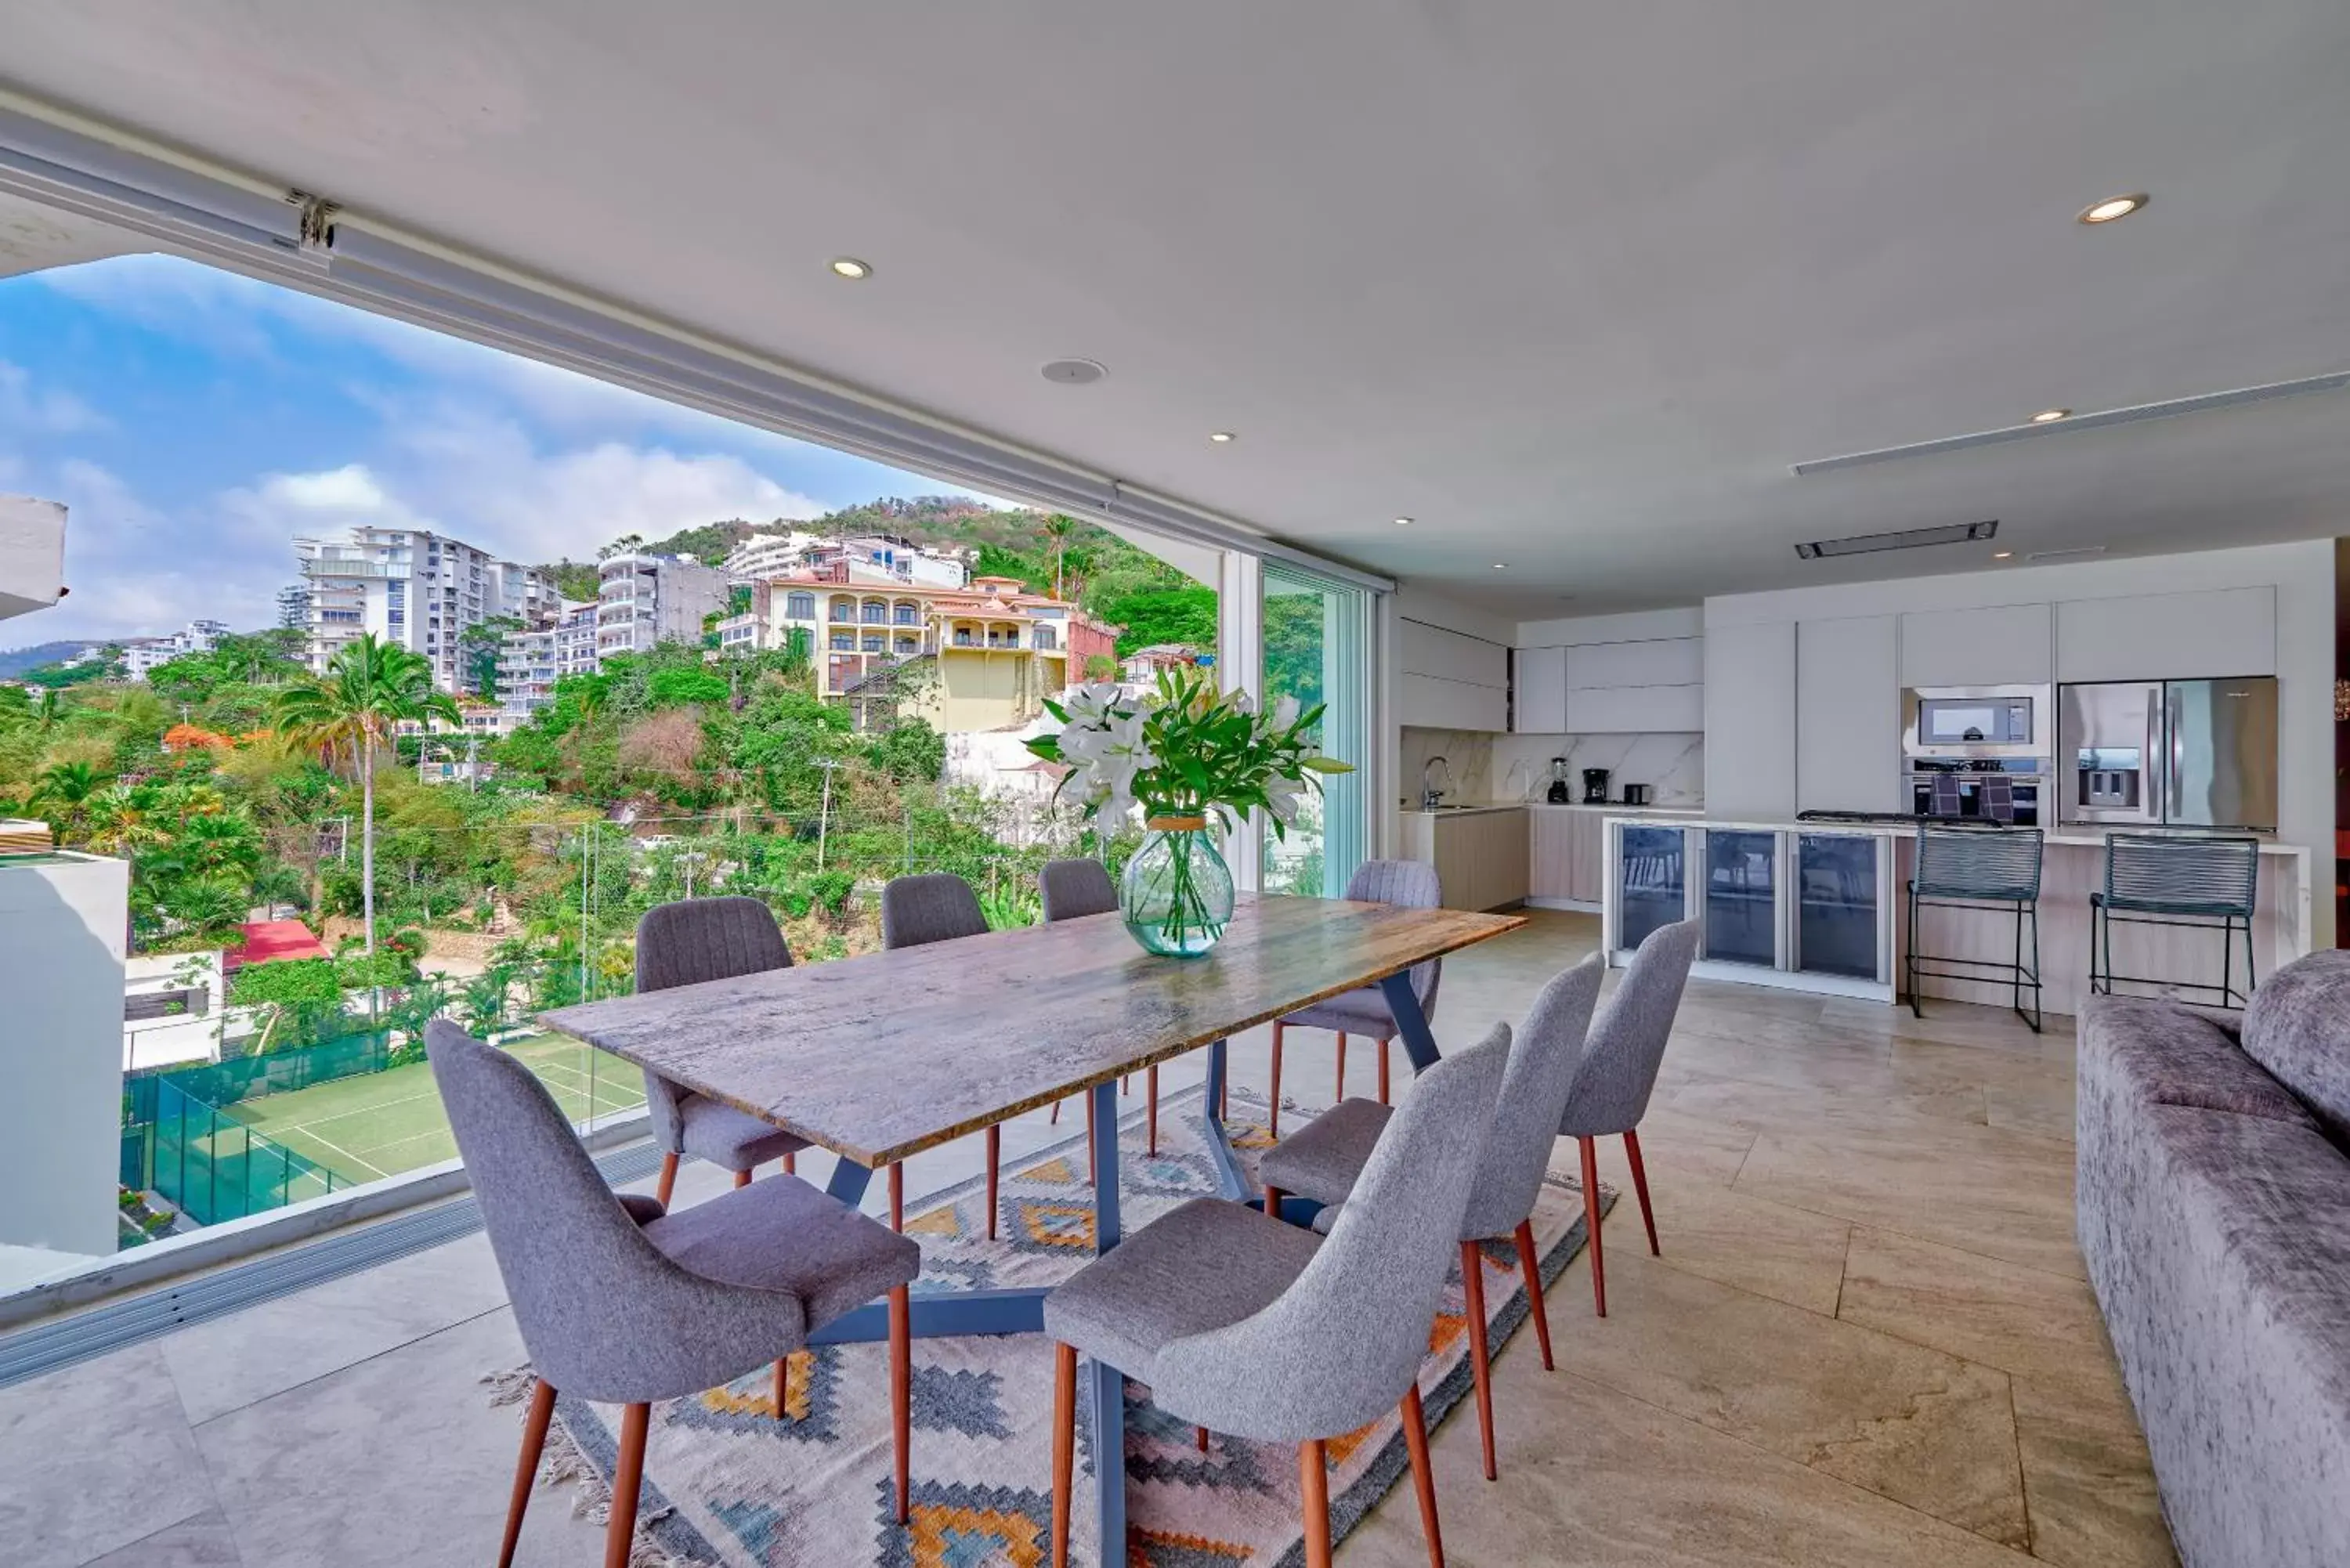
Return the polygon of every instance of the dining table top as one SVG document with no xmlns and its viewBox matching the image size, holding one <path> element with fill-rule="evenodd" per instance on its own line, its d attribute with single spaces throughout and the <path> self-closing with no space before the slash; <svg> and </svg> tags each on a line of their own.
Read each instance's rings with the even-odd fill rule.
<svg viewBox="0 0 2350 1568">
<path fill-rule="evenodd" d="M 871 1168 L 920 1151 L 1525 925 L 1524 917 L 1276 895 L 1242 895 L 1220 943 L 1205 956 L 1180 960 L 1145 953 L 1114 912 L 593 1002 L 544 1012 L 542 1023 Z"/>
</svg>

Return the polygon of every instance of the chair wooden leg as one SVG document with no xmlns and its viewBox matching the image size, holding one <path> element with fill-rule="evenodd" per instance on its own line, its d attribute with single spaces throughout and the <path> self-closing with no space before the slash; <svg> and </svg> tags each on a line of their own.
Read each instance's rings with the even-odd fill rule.
<svg viewBox="0 0 2350 1568">
<path fill-rule="evenodd" d="M 1267 1186 L 1263 1191 L 1264 1210 L 1267 1215 L 1277 1220 L 1281 1218 L 1281 1208 L 1284 1194 L 1283 1189 Z"/>
<path fill-rule="evenodd" d="M 992 1241 L 997 1238 L 1001 1133 L 1000 1125 L 991 1125 L 986 1128 L 985 1137 L 987 1168 L 986 1178 L 986 1238 Z"/>
<path fill-rule="evenodd" d="M 1202 1426 L 1195 1428 L 1195 1438 L 1198 1450 L 1202 1453 L 1209 1452 L 1210 1434 L 1208 1428 Z"/>
<path fill-rule="evenodd" d="M 1148 1106 L 1147 1112 L 1147 1154 L 1155 1158 L 1157 1152 L 1158 1116 L 1159 1106 L 1159 1068 L 1154 1065 L 1147 1069 L 1146 1076 Z"/>
<path fill-rule="evenodd" d="M 1324 1441 L 1317 1439 L 1300 1444 L 1299 1459 L 1305 1535 L 1305 1558 L 1306 1568 L 1332 1568 L 1332 1547 Z"/>
<path fill-rule="evenodd" d="M 629 1568 L 639 1507 L 650 1416 L 650 1404 L 640 1403 L 626 1406 L 622 1416 L 618 1459 L 613 1479 L 604 1568 Z"/>
<path fill-rule="evenodd" d="M 509 1568 L 517 1547 L 521 1530 L 556 1402 L 556 1389 L 542 1378 L 535 1387 L 524 1430 L 504 1540 L 497 1568 Z"/>
<path fill-rule="evenodd" d="M 1660 1256 L 1660 1251 L 1641 1153 L 1636 1130 L 1627 1130 L 1623 1136 L 1629 1164 L 1652 1255 Z"/>
<path fill-rule="evenodd" d="M 796 1163 L 795 1151 L 787 1151 L 783 1158 L 783 1167 L 785 1174 L 791 1176 L 796 1176 Z"/>
<path fill-rule="evenodd" d="M 1432 1469 L 1421 1398 L 1416 1384 L 1409 1388 L 1401 1404 L 1400 1419 L 1412 1469 L 1414 1485 L 1431 1568 L 1445 1568 Z"/>
<path fill-rule="evenodd" d="M 1271 1074 L 1269 1127 L 1270 1135 L 1276 1138 L 1279 1135 L 1278 1123 L 1281 1106 L 1281 1085 L 1285 1025 L 1277 1020 L 1273 1025 L 1271 1057 Z"/>
<path fill-rule="evenodd" d="M 1599 1187 L 1597 1179 L 1595 1137 L 1578 1137 L 1588 1251 L 1591 1260 L 1596 1314 L 1604 1319 L 1606 1311 Z"/>
<path fill-rule="evenodd" d="M 1541 1262 L 1529 1219 L 1520 1223 L 1514 1233 L 1522 1272 L 1524 1278 L 1544 1367 L 1547 1371 L 1555 1369 L 1541 1272 Z"/>
<path fill-rule="evenodd" d="M 733 1184 L 735 1189 L 749 1186 L 754 1179 L 754 1172 L 748 1168 L 735 1171 Z"/>
<path fill-rule="evenodd" d="M 1378 1042 L 1377 1076 L 1378 1102 L 1383 1106 L 1390 1104 L 1390 1041 L 1383 1039 Z"/>
<path fill-rule="evenodd" d="M 892 1410 L 897 1521 L 906 1523 L 910 1510 L 910 1313 L 909 1287 L 899 1286 L 889 1292 L 888 1307 L 890 1364 L 890 1397 Z"/>
<path fill-rule="evenodd" d="M 888 1168 L 889 1173 L 888 1183 L 890 1217 L 890 1226 L 893 1231 L 902 1231 L 903 1211 L 903 1173 L 901 1165 L 893 1163 Z"/>
<path fill-rule="evenodd" d="M 779 1422 L 788 1419 L 788 1357 L 778 1357 L 774 1364 L 774 1397 L 776 1418 Z"/>
<path fill-rule="evenodd" d="M 1345 1089 L 1347 1051 L 1347 1036 L 1343 1031 L 1336 1035 L 1336 1100 L 1342 1101 L 1346 1096 Z"/>
<path fill-rule="evenodd" d="M 1491 1371 L 1488 1355 L 1486 1313 L 1482 1272 L 1482 1255 L 1477 1242 L 1466 1241 L 1461 1244 L 1461 1264 L 1462 1272 L 1471 1360 L 1477 1401 L 1484 1475 L 1489 1481 L 1498 1480 L 1492 1413 Z"/>
<path fill-rule="evenodd" d="M 680 1164 L 680 1157 L 675 1151 L 664 1153 L 657 1185 L 656 1199 L 666 1210 L 672 1196 Z"/>
<path fill-rule="evenodd" d="M 1053 1428 L 1053 1493 L 1051 1555 L 1052 1568 L 1067 1568 L 1074 1465 L 1076 1365 L 1076 1350 L 1072 1345 L 1055 1345 L 1055 1376 Z"/>
</svg>

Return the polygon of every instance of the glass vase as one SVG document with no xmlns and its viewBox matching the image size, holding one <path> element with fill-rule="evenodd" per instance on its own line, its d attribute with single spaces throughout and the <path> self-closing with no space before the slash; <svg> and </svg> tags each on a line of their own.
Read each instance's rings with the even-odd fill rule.
<svg viewBox="0 0 2350 1568">
<path fill-rule="evenodd" d="M 1120 887 L 1120 910 L 1129 932 L 1147 951 L 1162 956 L 1196 957 L 1207 953 L 1221 938 L 1234 910 L 1234 887 L 1230 870 L 1218 850 L 1205 816 L 1149 818 L 1145 841 L 1125 867 Z"/>
</svg>

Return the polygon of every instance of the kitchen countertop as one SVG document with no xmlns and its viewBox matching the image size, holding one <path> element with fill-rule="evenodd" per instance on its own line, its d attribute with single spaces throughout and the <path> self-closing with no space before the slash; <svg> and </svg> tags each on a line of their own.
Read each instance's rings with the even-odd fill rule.
<svg viewBox="0 0 2350 1568">
<path fill-rule="evenodd" d="M 1581 809 L 1607 810 L 1626 816 L 1660 812 L 1691 818 L 1690 826 L 1736 831 L 1810 833 L 1908 838 L 1916 832 L 1915 825 L 1907 823 L 1861 823 L 1833 821 L 1740 820 L 1705 818 L 1697 808 L 1646 808 L 1593 807 Z M 2105 848 L 2105 836 L 2074 829 L 2045 833 L 2043 843 L 2048 847 Z M 2269 836 L 2253 835 L 2261 838 L 2260 854 L 2272 857 L 2303 856 L 2308 852 L 2303 846 L 2279 842 Z M 2194 833 L 2169 830 L 2171 836 L 2194 838 Z"/>
<path fill-rule="evenodd" d="M 1544 801 L 1484 803 L 1445 807 L 1432 813 L 1411 805 L 1401 808 L 1405 815 L 1458 816 L 1503 811 L 1532 810 L 1591 812 L 1623 816 L 1648 815 L 1651 815 L 1684 817 L 1702 816 L 1702 807 L 1683 805 L 1629 806 L 1620 803 L 1598 804 L 1573 803 L 1555 804 Z"/>
</svg>

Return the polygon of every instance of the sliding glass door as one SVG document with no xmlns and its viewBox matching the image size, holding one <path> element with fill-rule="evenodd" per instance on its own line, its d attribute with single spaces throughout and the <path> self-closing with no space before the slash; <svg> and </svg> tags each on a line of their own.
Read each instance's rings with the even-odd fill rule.
<svg viewBox="0 0 2350 1568">
<path fill-rule="evenodd" d="M 1282 837 L 1263 823 L 1261 888 L 1265 892 L 1343 897 L 1349 877 L 1367 855 L 1372 682 L 1370 662 L 1375 600 L 1371 592 L 1268 558 L 1262 569 L 1262 699 L 1269 708 L 1290 697 L 1305 711 L 1324 708 L 1314 732 L 1323 753 L 1355 765 L 1352 773 L 1323 776 L 1319 795 L 1308 792 Z"/>
</svg>

